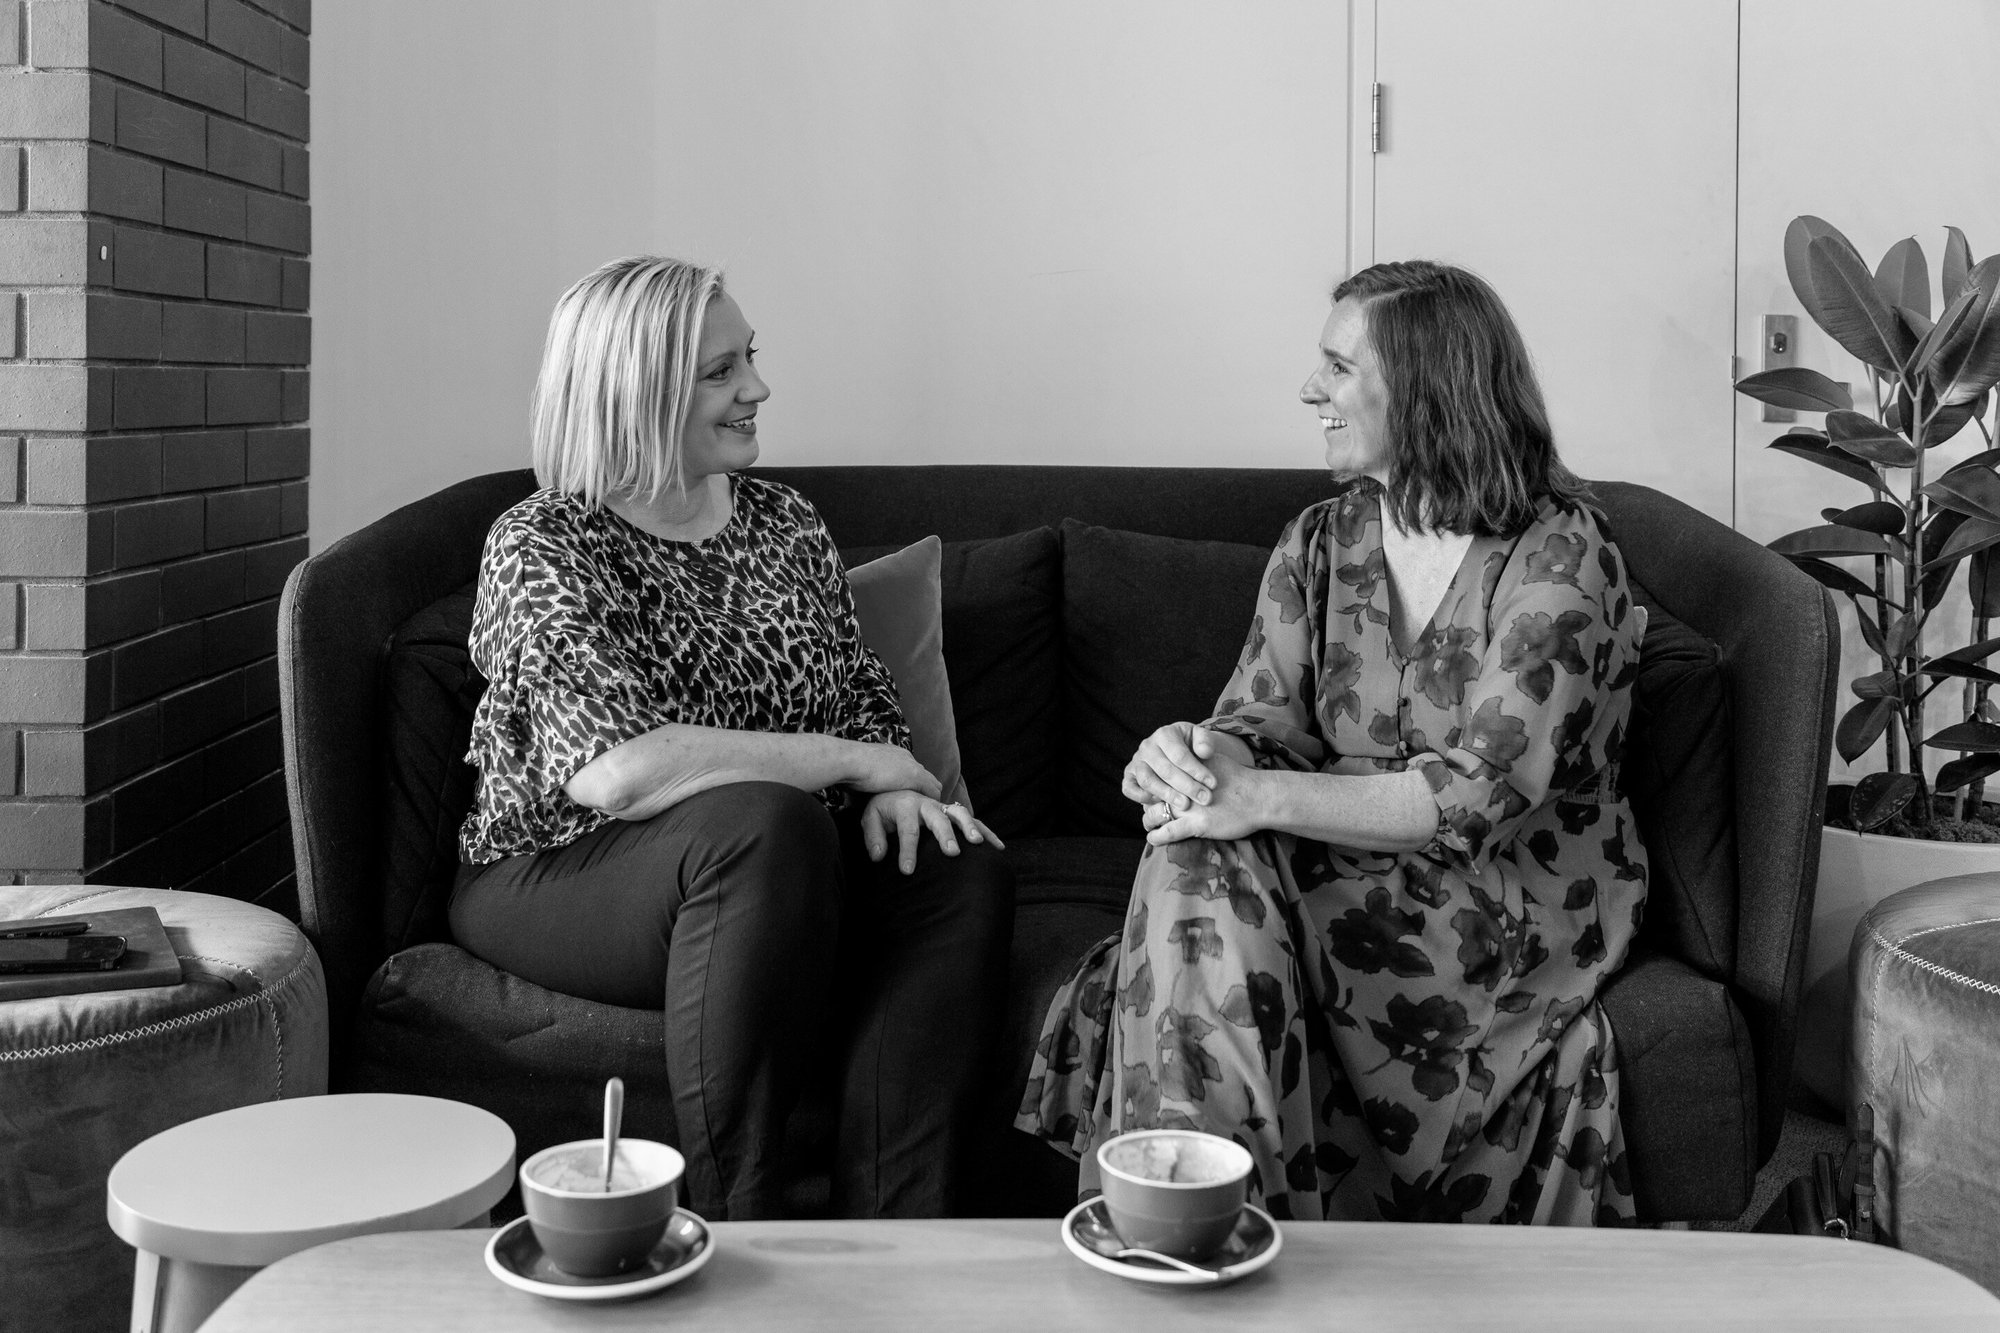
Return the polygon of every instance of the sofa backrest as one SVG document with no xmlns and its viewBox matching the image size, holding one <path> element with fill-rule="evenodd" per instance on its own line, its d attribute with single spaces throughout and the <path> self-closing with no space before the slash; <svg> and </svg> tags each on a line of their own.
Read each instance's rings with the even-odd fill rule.
<svg viewBox="0 0 2000 1333">
<path fill-rule="evenodd" d="M 812 498 L 852 564 L 935 532 L 944 538 L 945 650 L 967 783 L 979 811 L 1006 837 L 1051 833 L 1137 833 L 1135 812 L 1117 793 L 1117 774 L 1139 738 L 1164 721 L 1207 714 L 1236 659 L 1265 557 L 1285 523 L 1329 489 L 1320 471 L 969 466 L 761 470 Z M 1597 488 L 1651 618 L 1624 772 L 1655 869 L 1643 941 L 1739 988 L 1760 1049 L 1789 1063 L 1788 993 L 1795 999 L 1831 727 L 1831 614 L 1816 585 L 1785 562 L 1692 510 L 1645 488 L 1606 483 Z M 442 935 L 457 825 L 471 796 L 462 757 L 479 683 L 463 653 L 479 541 L 494 516 L 533 487 L 526 472 L 478 478 L 413 505 L 313 557 L 295 574 L 281 619 L 288 780 L 292 781 L 302 909 L 329 962 L 330 987 L 358 986 L 387 952 Z M 1765 1091 L 1765 1109 L 1782 1112 L 1783 1085 Z"/>
</svg>

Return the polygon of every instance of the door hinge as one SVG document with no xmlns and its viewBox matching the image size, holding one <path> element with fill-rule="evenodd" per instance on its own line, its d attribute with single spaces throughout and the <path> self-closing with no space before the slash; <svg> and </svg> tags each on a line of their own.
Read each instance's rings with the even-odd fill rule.
<svg viewBox="0 0 2000 1333">
<path fill-rule="evenodd" d="M 1382 121 L 1383 87 L 1379 82 L 1371 85 L 1371 154 L 1379 154 L 1382 150 Z"/>
</svg>

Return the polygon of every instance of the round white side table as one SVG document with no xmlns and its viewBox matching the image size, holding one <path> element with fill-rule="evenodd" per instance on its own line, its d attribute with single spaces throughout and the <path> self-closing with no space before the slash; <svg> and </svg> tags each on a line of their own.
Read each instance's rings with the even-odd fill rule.
<svg viewBox="0 0 2000 1333">
<path fill-rule="evenodd" d="M 137 1249 L 131 1333 L 189 1333 L 260 1267 L 322 1243 L 362 1234 L 480 1225 L 513 1183 L 516 1137 L 504 1121 L 481 1108 L 442 1099 L 398 1094 L 349 1094 L 286 1099 L 236 1108 L 172 1127 L 129 1149 L 109 1173 L 107 1215 L 113 1231 Z"/>
</svg>

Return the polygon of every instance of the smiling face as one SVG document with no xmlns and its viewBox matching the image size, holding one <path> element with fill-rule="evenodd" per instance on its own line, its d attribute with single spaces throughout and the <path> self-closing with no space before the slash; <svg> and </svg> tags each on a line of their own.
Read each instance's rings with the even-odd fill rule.
<svg viewBox="0 0 2000 1333">
<path fill-rule="evenodd" d="M 736 303 L 726 293 L 716 296 L 705 313 L 692 394 L 679 445 L 683 479 L 690 489 L 699 481 L 715 474 L 739 471 L 755 462 L 758 454 L 755 419 L 758 407 L 771 393 L 754 366 L 754 334 Z"/>
<path fill-rule="evenodd" d="M 1389 394 L 1378 358 L 1369 338 L 1364 303 L 1350 296 L 1335 303 L 1322 333 L 1319 364 L 1301 390 L 1301 399 L 1319 412 L 1326 444 L 1326 462 L 1336 477 L 1344 479 L 1367 474 L 1387 487 L 1392 459 L 1387 421 Z"/>
</svg>

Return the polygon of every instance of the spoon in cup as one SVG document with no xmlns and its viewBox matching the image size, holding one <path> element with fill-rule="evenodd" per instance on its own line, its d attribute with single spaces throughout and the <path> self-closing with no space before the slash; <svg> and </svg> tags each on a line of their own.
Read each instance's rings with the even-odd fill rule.
<svg viewBox="0 0 2000 1333">
<path fill-rule="evenodd" d="M 624 1086 L 621 1078 L 613 1075 L 606 1083 L 603 1122 L 603 1135 L 602 1190 L 608 1193 L 612 1186 L 612 1177 L 616 1156 L 617 1142 L 621 1126 L 624 1098 Z"/>
</svg>

